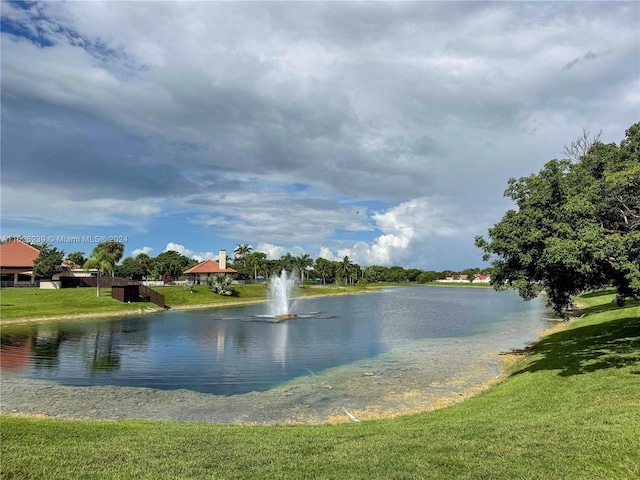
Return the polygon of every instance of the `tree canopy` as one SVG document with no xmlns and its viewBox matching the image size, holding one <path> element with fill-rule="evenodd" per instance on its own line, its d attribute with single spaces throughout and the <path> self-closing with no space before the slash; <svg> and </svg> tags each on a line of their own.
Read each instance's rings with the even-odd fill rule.
<svg viewBox="0 0 640 480">
<path fill-rule="evenodd" d="M 34 262 L 33 272 L 36 277 L 41 278 L 52 278 L 53 275 L 62 271 L 61 264 L 64 257 L 64 252 L 57 250 L 57 248 L 44 243 L 36 247 L 41 251 L 39 255 Z"/>
<path fill-rule="evenodd" d="M 124 252 L 125 248 L 124 243 L 113 240 L 108 240 L 110 241 L 103 242 L 96 245 L 96 248 L 103 250 L 110 254 L 114 259 L 115 263 L 118 263 L 122 259 Z"/>
<path fill-rule="evenodd" d="M 162 277 L 163 275 L 167 275 L 174 279 L 181 277 L 186 269 L 196 266 L 198 262 L 187 257 L 173 250 L 169 250 L 160 254 L 151 261 L 151 270 L 155 278 L 156 277 Z"/>
<path fill-rule="evenodd" d="M 76 264 L 76 265 L 83 266 L 87 259 L 84 255 L 84 252 L 78 251 L 77 252 L 73 252 L 67 255 L 67 260 Z"/>
<path fill-rule="evenodd" d="M 518 210 L 509 210 L 504 216 L 488 233 L 489 241 L 482 237 L 476 237 L 476 245 L 484 251 L 484 260 L 494 258 L 491 282 L 496 289 L 515 288 L 524 299 L 532 299 L 544 290 L 548 296 L 550 306 L 559 314 L 572 303 L 571 297 L 583 291 L 594 290 L 613 283 L 621 297 L 640 296 L 640 122 L 631 126 L 619 146 L 614 143 L 604 144 L 596 139 L 583 154 L 574 159 L 550 160 L 539 173 L 518 179 L 510 178 L 505 195 L 515 202 Z"/>
</svg>

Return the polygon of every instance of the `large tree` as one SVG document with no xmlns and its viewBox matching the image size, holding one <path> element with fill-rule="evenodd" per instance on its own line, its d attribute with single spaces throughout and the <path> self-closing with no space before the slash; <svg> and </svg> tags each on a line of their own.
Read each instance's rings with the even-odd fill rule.
<svg viewBox="0 0 640 480">
<path fill-rule="evenodd" d="M 296 265 L 300 272 L 301 277 L 300 279 L 303 284 L 305 277 L 305 273 L 308 277 L 309 267 L 313 267 L 314 263 L 312 258 L 307 254 L 302 254 L 296 258 Z"/>
<path fill-rule="evenodd" d="M 571 297 L 583 291 L 597 289 L 610 284 L 614 284 L 621 298 L 640 295 L 640 122 L 630 127 L 620 145 L 593 142 L 586 152 L 573 161 L 569 159 L 549 161 L 539 173 L 518 179 L 510 179 L 505 195 L 513 200 L 519 208 L 507 212 L 501 221 L 489 230 L 489 240 L 477 236 L 475 245 L 483 250 L 485 260 L 496 257 L 491 282 L 496 289 L 515 288 L 525 300 L 534 298 L 544 290 L 548 296 L 549 303 L 559 315 L 572 303 Z"/>
<path fill-rule="evenodd" d="M 84 252 L 78 251 L 77 252 L 73 252 L 67 255 L 67 260 L 79 266 L 82 266 L 86 261 L 87 260 L 84 255 Z"/>
<path fill-rule="evenodd" d="M 246 267 L 247 259 L 253 248 L 248 244 L 238 244 L 234 251 L 234 260 L 238 261 L 238 260 L 242 262 Z"/>
<path fill-rule="evenodd" d="M 266 253 L 262 252 L 251 252 L 248 256 L 247 264 L 253 272 L 253 278 L 257 279 L 258 275 L 261 274 L 265 277 L 268 276 L 267 271 L 267 257 Z"/>
<path fill-rule="evenodd" d="M 315 262 L 315 271 L 317 275 L 319 275 L 322 280 L 323 284 L 326 284 L 326 279 L 335 277 L 335 270 L 332 262 L 324 258 L 318 257 Z"/>
<path fill-rule="evenodd" d="M 182 276 L 184 271 L 198 264 L 198 262 L 187 257 L 173 250 L 169 250 L 160 254 L 152 260 L 151 269 L 155 278 L 159 278 L 164 275 L 168 275 L 175 279 L 176 279 Z"/>
<path fill-rule="evenodd" d="M 41 252 L 34 262 L 33 272 L 36 277 L 50 279 L 54 274 L 62 271 L 61 264 L 64 257 L 64 252 L 57 250 L 57 248 L 45 243 L 36 246 Z"/>
<path fill-rule="evenodd" d="M 348 256 L 344 256 L 342 261 L 338 263 L 338 268 L 337 272 L 344 280 L 345 286 L 348 282 L 349 275 L 353 272 L 354 265 L 351 261 Z"/>
<path fill-rule="evenodd" d="M 110 241 L 103 242 L 96 245 L 96 248 L 99 248 L 107 252 L 112 255 L 117 264 L 122 258 L 124 253 L 125 248 L 124 243 L 113 240 L 108 240 Z"/>
<path fill-rule="evenodd" d="M 149 274 L 149 266 L 150 258 L 145 254 L 141 253 L 136 257 L 127 257 L 122 261 L 121 265 L 117 265 L 114 270 L 117 276 L 138 280 L 143 280 L 143 278 Z"/>
</svg>

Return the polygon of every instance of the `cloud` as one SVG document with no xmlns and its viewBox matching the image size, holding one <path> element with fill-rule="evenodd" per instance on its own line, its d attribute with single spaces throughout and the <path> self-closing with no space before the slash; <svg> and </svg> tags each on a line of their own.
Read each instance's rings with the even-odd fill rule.
<svg viewBox="0 0 640 480">
<path fill-rule="evenodd" d="M 486 230 L 509 206 L 501 196 L 508 178 L 528 175 L 553 158 L 583 129 L 606 132 L 603 141 L 620 141 L 626 127 L 637 121 L 640 48 L 637 41 L 639 7 L 636 3 L 334 2 L 148 2 L 48 2 L 23 4 L 3 3 L 2 59 L 2 220 L 10 229 L 68 226 L 124 227 L 146 231 L 163 242 L 139 241 L 160 250 L 176 229 L 193 234 L 192 254 L 203 258 L 212 243 L 267 245 L 289 251 L 348 253 L 362 262 L 433 262 L 434 248 Z M 438 262 L 457 261 L 452 252 Z"/>
<path fill-rule="evenodd" d="M 217 254 L 215 257 L 213 252 L 196 252 L 180 244 L 169 242 L 166 246 L 164 251 L 174 251 L 189 258 L 196 260 L 200 262 L 210 259 L 214 259 L 217 258 Z"/>
<path fill-rule="evenodd" d="M 134 257 L 138 256 L 140 254 L 144 254 L 149 255 L 154 249 L 150 247 L 146 246 L 145 246 L 141 248 L 135 249 L 131 252 L 131 256 Z"/>
<path fill-rule="evenodd" d="M 581 57 L 577 57 L 575 58 L 564 66 L 563 70 L 569 70 L 579 63 L 591 60 L 594 60 L 599 57 L 610 54 L 614 49 L 609 49 L 600 53 L 596 53 L 590 50 L 585 54 Z"/>
<path fill-rule="evenodd" d="M 28 181 L 22 184 L 18 183 L 12 184 L 8 183 L 3 171 L 2 204 L 3 222 L 22 222 L 26 221 L 42 225 L 58 225 L 66 230 L 79 228 L 83 225 L 91 227 L 102 226 L 115 226 L 117 230 L 132 229 L 137 229 L 142 221 L 160 213 L 161 209 L 160 205 L 152 199 L 134 200 L 106 197 L 86 199 L 82 202 L 78 202 L 71 192 L 67 189 L 65 183 L 55 183 L 37 188 L 29 185 Z M 112 233 L 124 235 L 125 231 Z"/>
<path fill-rule="evenodd" d="M 267 254 L 267 260 L 273 260 L 280 259 L 284 255 L 285 255 L 287 251 L 285 247 L 281 246 L 277 246 L 269 243 L 259 243 L 255 249 L 256 252 L 261 252 Z"/>
<path fill-rule="evenodd" d="M 383 233 L 370 242 L 357 241 L 352 246 L 339 248 L 336 255 L 328 248 L 322 248 L 320 256 L 332 260 L 349 256 L 351 260 L 363 266 L 374 265 L 390 266 L 404 263 L 408 260 L 416 261 L 416 252 L 435 239 L 448 239 L 454 237 L 468 236 L 479 229 L 477 222 L 465 212 L 455 208 L 445 199 L 423 197 L 409 200 L 387 210 L 372 215 L 378 230 Z"/>
</svg>

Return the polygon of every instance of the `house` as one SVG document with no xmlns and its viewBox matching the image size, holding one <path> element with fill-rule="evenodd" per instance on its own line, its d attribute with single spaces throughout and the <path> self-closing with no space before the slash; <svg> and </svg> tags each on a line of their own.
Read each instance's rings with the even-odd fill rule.
<svg viewBox="0 0 640 480">
<path fill-rule="evenodd" d="M 459 275 L 455 274 L 457 275 L 449 275 L 444 279 L 436 280 L 439 282 L 468 282 L 468 276 L 466 275 Z"/>
<path fill-rule="evenodd" d="M 489 283 L 491 279 L 490 275 L 486 274 L 481 274 L 479 273 L 474 275 L 474 282 L 483 283 Z"/>
<path fill-rule="evenodd" d="M 0 283 L 1 287 L 36 286 L 35 276 L 33 275 L 34 262 L 38 257 L 41 252 L 36 248 L 20 240 L 10 240 L 0 244 Z"/>
<path fill-rule="evenodd" d="M 26 243 L 19 240 L 11 240 L 0 244 L 0 261 L 1 287 L 34 287 L 39 285 L 42 288 L 60 288 L 63 286 L 61 281 L 62 277 L 88 277 L 97 275 L 97 269 L 93 269 L 85 270 L 81 267 L 68 260 L 63 261 L 61 264 L 62 271 L 53 275 L 52 281 L 37 281 L 33 272 L 34 264 L 40 253 L 38 249 Z"/>
<path fill-rule="evenodd" d="M 193 267 L 185 271 L 184 273 L 191 282 L 198 284 L 207 284 L 207 279 L 216 275 L 237 273 L 235 270 L 226 266 L 226 250 L 220 250 L 219 255 L 219 261 L 209 260 L 204 261 Z"/>
<path fill-rule="evenodd" d="M 98 275 L 98 269 L 95 268 L 91 269 L 85 269 L 81 266 L 69 260 L 65 260 L 60 264 L 62 271 L 59 273 L 57 273 L 52 276 L 52 281 L 60 281 L 64 277 L 76 277 L 85 278 Z"/>
<path fill-rule="evenodd" d="M 467 275 L 451 274 L 444 279 L 440 279 L 436 281 L 440 282 L 447 282 L 462 283 L 471 281 Z M 473 275 L 473 282 L 484 283 L 489 283 L 491 279 L 490 275 L 486 274 L 478 273 Z"/>
</svg>

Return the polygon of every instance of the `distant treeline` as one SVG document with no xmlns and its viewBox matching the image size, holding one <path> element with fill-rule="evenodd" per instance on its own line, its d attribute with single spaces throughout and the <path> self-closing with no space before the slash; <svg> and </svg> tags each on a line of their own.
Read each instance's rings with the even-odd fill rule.
<svg viewBox="0 0 640 480">
<path fill-rule="evenodd" d="M 328 284 L 344 284 L 386 282 L 414 282 L 425 283 L 447 278 L 453 275 L 466 275 L 473 281 L 473 275 L 479 273 L 491 273 L 479 268 L 471 268 L 460 271 L 425 271 L 418 269 L 406 269 L 400 266 L 385 267 L 375 265 L 364 268 L 353 262 L 346 256 L 340 261 L 332 261 L 322 258 L 312 259 L 307 253 L 297 257 L 288 253 L 276 260 L 269 260 L 264 252 L 254 252 L 246 245 L 238 245 L 232 257 L 227 257 L 227 265 L 238 272 L 236 276 L 239 280 L 266 279 L 283 271 L 297 272 L 301 281 Z M 144 279 L 171 281 L 181 278 L 184 271 L 199 263 L 175 251 L 166 251 L 153 258 L 143 253 L 133 257 L 125 257 L 120 264 L 115 266 L 115 275 L 139 280 Z"/>
</svg>

